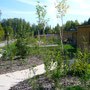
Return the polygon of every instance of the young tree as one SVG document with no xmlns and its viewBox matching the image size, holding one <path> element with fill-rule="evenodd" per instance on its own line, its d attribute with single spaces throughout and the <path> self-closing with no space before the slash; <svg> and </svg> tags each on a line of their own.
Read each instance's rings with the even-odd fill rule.
<svg viewBox="0 0 90 90">
<path fill-rule="evenodd" d="M 90 17 L 88 20 L 88 24 L 90 25 Z"/>
<path fill-rule="evenodd" d="M 60 35 L 61 45 L 62 51 L 63 49 L 63 15 L 64 17 L 66 13 L 68 8 L 70 7 L 66 4 L 66 1 L 68 0 L 61 0 L 60 2 L 56 0 L 57 3 L 55 7 L 57 10 L 57 18 L 61 18 L 62 27 L 60 31 Z"/>
<path fill-rule="evenodd" d="M 65 25 L 64 26 L 64 31 L 69 31 L 73 28 L 75 30 L 77 30 L 76 26 L 80 24 L 79 23 L 76 19 L 75 21 L 67 21 Z"/>
<path fill-rule="evenodd" d="M 3 29 L 5 29 L 5 36 L 7 40 L 7 45 L 9 45 L 9 39 L 12 38 L 13 34 L 13 30 L 11 26 L 7 26 Z"/>
<path fill-rule="evenodd" d="M 18 34 L 21 29 L 22 28 L 25 33 L 28 32 L 29 33 L 31 31 L 30 24 L 23 19 L 15 18 L 11 19 L 3 19 L 1 23 L 1 24 L 3 28 L 10 27 L 13 29 L 13 38 L 16 38 L 16 34 Z"/>
<path fill-rule="evenodd" d="M 17 35 L 16 36 L 17 39 L 15 45 L 17 50 L 17 54 L 20 56 L 22 57 L 20 58 L 25 58 L 28 54 L 29 49 L 28 44 L 28 34 L 26 33 L 29 33 L 24 31 L 26 31 L 25 28 L 24 29 L 22 23 L 20 26 L 20 30 L 19 30 Z M 19 22 L 24 23 L 22 21 Z"/>
<path fill-rule="evenodd" d="M 0 23 L 0 40 L 4 37 L 5 33 L 3 28 Z"/>
<path fill-rule="evenodd" d="M 41 6 L 39 1 L 37 1 L 38 4 L 36 6 L 36 12 L 38 20 L 37 23 L 38 21 L 39 30 L 38 31 L 38 35 L 39 45 L 40 47 L 40 31 L 42 28 L 43 27 L 44 27 L 47 21 L 45 18 L 46 14 L 47 13 L 45 7 L 46 9 L 46 5 Z"/>
<path fill-rule="evenodd" d="M 51 26 L 47 25 L 45 28 L 45 34 L 49 34 L 51 31 Z"/>
<path fill-rule="evenodd" d="M 60 27 L 58 23 L 56 27 L 55 25 L 55 33 L 58 34 L 60 29 Z"/>
<path fill-rule="evenodd" d="M 32 24 L 31 29 L 32 37 L 34 33 L 35 37 L 36 36 L 38 32 L 37 27 L 35 24 Z"/>
</svg>

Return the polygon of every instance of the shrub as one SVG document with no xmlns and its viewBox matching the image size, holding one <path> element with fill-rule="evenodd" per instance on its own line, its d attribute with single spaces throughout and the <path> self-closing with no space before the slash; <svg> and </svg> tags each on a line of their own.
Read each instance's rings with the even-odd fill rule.
<svg viewBox="0 0 90 90">
<path fill-rule="evenodd" d="M 21 37 L 20 36 L 17 40 L 15 45 L 17 49 L 17 54 L 21 56 L 22 57 L 24 57 L 28 55 L 28 51 L 29 49 L 27 45 L 28 45 L 27 40 Z"/>
<path fill-rule="evenodd" d="M 86 73 L 88 67 L 89 61 L 89 55 L 88 57 L 89 53 L 86 52 L 82 53 L 81 51 L 77 51 L 76 59 L 74 59 L 74 63 L 72 63 L 71 68 L 71 69 L 74 73 L 74 75 L 82 76 L 82 75 Z"/>
<path fill-rule="evenodd" d="M 68 87 L 64 90 L 87 90 L 85 88 L 78 85 L 79 86 L 70 87 Z"/>
<path fill-rule="evenodd" d="M 71 67 L 72 69 L 70 70 L 73 70 L 74 75 L 80 76 L 84 74 L 85 74 L 85 72 L 87 68 L 88 63 L 86 62 L 81 61 L 83 60 L 77 60 L 79 59 L 75 60 Z"/>
<path fill-rule="evenodd" d="M 60 50 L 56 52 L 56 49 L 54 49 L 54 50 L 48 53 L 47 57 L 44 58 L 45 69 L 47 74 L 55 84 L 55 88 L 58 84 L 58 83 L 60 80 L 62 76 L 66 75 L 68 69 L 68 65 L 67 60 L 68 62 L 67 58 L 69 57 L 62 55 L 64 54 L 60 51 L 62 50 Z M 54 63 L 55 65 L 53 68 L 51 72 L 51 69 L 53 65 Z M 55 63 L 56 63 L 57 64 L 55 64 Z"/>
<path fill-rule="evenodd" d="M 15 46 L 15 44 L 12 44 L 7 47 L 5 45 L 5 52 L 3 54 L 2 58 L 7 59 L 5 60 L 9 59 L 11 64 L 11 68 L 13 64 L 13 61 L 15 57 L 17 54 L 17 50 Z"/>
<path fill-rule="evenodd" d="M 80 80 L 82 85 L 85 87 L 87 86 L 87 82 L 90 81 L 90 67 L 89 63 L 90 57 L 89 59 L 90 55 L 89 57 L 90 54 L 86 51 L 82 53 L 81 51 L 77 51 L 76 59 L 75 59 L 73 64 L 71 66 L 70 70 L 72 74 L 73 75 L 78 76 Z"/>
<path fill-rule="evenodd" d="M 33 38 L 27 38 L 30 40 L 26 41 L 29 43 L 27 44 L 36 45 L 37 41 L 37 39 Z"/>
<path fill-rule="evenodd" d="M 17 51 L 15 45 L 16 44 L 11 44 L 11 46 L 10 44 L 8 48 L 6 45 L 3 49 L 6 51 L 3 53 L 3 57 L 10 57 L 8 58 L 12 60 L 13 58 L 14 60 L 15 55 L 16 57 Z"/>
<path fill-rule="evenodd" d="M 41 39 L 41 41 L 45 44 L 60 44 L 60 39 Z"/>
</svg>

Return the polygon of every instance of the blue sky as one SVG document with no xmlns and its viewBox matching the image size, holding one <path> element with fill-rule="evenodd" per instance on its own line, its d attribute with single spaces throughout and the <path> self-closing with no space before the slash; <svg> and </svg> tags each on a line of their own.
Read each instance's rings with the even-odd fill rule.
<svg viewBox="0 0 90 90">
<path fill-rule="evenodd" d="M 36 13 L 36 9 L 35 7 L 37 3 L 37 1 L 40 1 L 43 6 L 44 4 L 47 5 L 47 18 L 49 18 L 49 20 L 48 24 L 52 26 L 55 26 L 58 22 L 61 26 L 61 22 L 59 18 L 58 21 L 56 17 L 55 5 L 56 0 L 0 0 L 0 9 L 2 12 L 2 14 L 1 19 L 6 18 L 6 19 L 9 18 L 22 18 L 31 23 L 31 24 L 36 23 L 37 25 Z M 85 21 L 83 20 L 88 20 L 88 19 L 90 16 L 90 0 L 67 0 L 67 4 L 70 6 L 65 17 L 64 18 L 64 22 L 65 24 L 67 20 L 73 20 L 73 21 L 77 20 L 81 23 Z M 62 0 L 57 0 L 60 1 Z"/>
</svg>

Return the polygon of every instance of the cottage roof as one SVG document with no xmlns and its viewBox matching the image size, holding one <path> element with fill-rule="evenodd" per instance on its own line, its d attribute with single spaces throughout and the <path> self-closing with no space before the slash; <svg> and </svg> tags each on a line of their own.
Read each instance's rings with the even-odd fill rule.
<svg viewBox="0 0 90 90">
<path fill-rule="evenodd" d="M 84 28 L 89 27 L 90 27 L 90 25 L 79 25 L 76 27 L 84 27 L 82 28 L 86 27 Z"/>
</svg>

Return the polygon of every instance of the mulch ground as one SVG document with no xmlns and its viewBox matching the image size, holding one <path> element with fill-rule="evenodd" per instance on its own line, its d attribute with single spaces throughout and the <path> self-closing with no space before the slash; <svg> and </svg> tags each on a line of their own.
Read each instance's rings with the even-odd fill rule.
<svg viewBox="0 0 90 90">
<path fill-rule="evenodd" d="M 3 74 L 16 71 L 27 69 L 33 66 L 43 64 L 43 60 L 38 56 L 30 56 L 26 59 L 19 59 L 13 60 L 13 65 L 11 61 L 11 60 L 0 59 L 0 74 Z"/>
<path fill-rule="evenodd" d="M 47 76 L 43 75 L 39 76 L 39 77 L 35 79 L 36 78 L 26 80 L 22 82 L 21 82 L 18 84 L 10 88 L 10 90 L 56 90 L 54 86 L 55 86 L 54 82 L 50 80 Z M 65 76 L 67 77 L 62 77 L 59 83 L 59 85 L 65 87 L 79 85 L 80 83 L 78 78 L 77 77 Z M 57 89 L 60 90 L 62 89 Z"/>
</svg>

